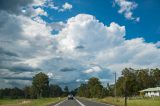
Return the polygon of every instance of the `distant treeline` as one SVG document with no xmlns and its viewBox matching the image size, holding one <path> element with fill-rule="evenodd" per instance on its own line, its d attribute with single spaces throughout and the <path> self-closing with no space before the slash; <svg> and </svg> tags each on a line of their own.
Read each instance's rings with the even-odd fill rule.
<svg viewBox="0 0 160 106">
<path fill-rule="evenodd" d="M 22 89 L 16 88 L 17 87 L 13 88 L 10 88 L 0 89 L 0 98 L 13 98 L 11 99 L 23 98 L 34 99 L 44 97 L 57 97 L 66 96 L 70 93 L 68 88 L 66 85 L 64 89 L 63 89 L 58 85 L 52 85 L 54 84 L 49 85 L 49 79 L 47 75 L 41 72 L 42 73 L 39 73 L 33 77 L 32 86 L 28 86 Z M 71 92 L 74 94 L 74 91 Z"/>
<path fill-rule="evenodd" d="M 135 96 L 139 95 L 139 91 L 150 87 L 155 87 L 159 86 L 160 88 L 160 69 L 156 68 L 157 69 L 140 69 L 136 70 L 131 68 L 124 68 L 126 69 L 122 70 L 122 76 L 118 78 L 116 85 L 116 95 L 119 96 L 125 96 L 123 95 L 131 96 Z M 103 87 L 101 83 L 98 78 L 90 78 L 88 82 L 88 83 L 81 84 L 79 88 L 78 87 L 78 91 L 77 95 L 82 97 L 95 98 L 100 98 L 108 96 L 115 96 L 115 85 L 109 85 L 109 83 L 108 82 L 107 87 Z"/>
<path fill-rule="evenodd" d="M 93 77 L 88 80 L 88 82 L 82 84 L 77 88 L 74 90 L 70 92 L 67 86 L 63 89 L 58 85 L 52 85 L 54 84 L 49 85 L 49 79 L 47 75 L 41 72 L 41 73 L 36 74 L 33 78 L 32 85 L 30 86 L 25 87 L 24 89 L 14 88 L 10 88 L 0 89 L 0 98 L 32 98 L 51 97 L 57 97 L 66 96 L 71 93 L 71 94 L 76 95 L 81 97 L 96 98 L 102 98 L 108 96 L 114 96 L 115 94 L 115 86 L 114 84 L 110 85 L 109 82 L 106 87 L 102 86 L 102 85 L 98 78 Z M 123 96 L 125 95 L 130 96 L 134 96 L 139 95 L 139 91 L 150 87 L 155 87 L 160 86 L 160 69 L 156 68 L 157 69 L 140 69 L 136 70 L 131 68 L 124 68 L 126 69 L 122 70 L 122 74 L 118 79 L 116 83 L 116 95 L 119 96 Z"/>
<path fill-rule="evenodd" d="M 126 69 L 122 70 L 122 76 L 118 78 L 117 82 L 116 86 L 117 84 L 117 95 L 120 96 L 124 96 L 125 92 L 128 96 L 132 96 L 139 95 L 139 91 L 147 88 L 154 87 L 160 87 L 160 69 L 156 68 L 157 69 L 140 69 L 136 70 L 131 68 L 124 68 Z"/>
<path fill-rule="evenodd" d="M 28 87 L 23 88 L 25 89 L 20 89 L 16 87 L 14 88 L 10 88 L 0 89 L 0 99 L 5 98 L 9 98 L 14 99 L 21 98 L 32 99 L 41 98 L 37 96 L 36 91 L 35 93 L 33 88 L 28 86 Z M 60 97 L 67 96 L 70 92 L 69 93 L 67 85 L 63 91 L 60 86 L 56 85 L 50 85 L 49 88 L 49 90 L 44 92 L 43 93 L 41 97 Z"/>
</svg>

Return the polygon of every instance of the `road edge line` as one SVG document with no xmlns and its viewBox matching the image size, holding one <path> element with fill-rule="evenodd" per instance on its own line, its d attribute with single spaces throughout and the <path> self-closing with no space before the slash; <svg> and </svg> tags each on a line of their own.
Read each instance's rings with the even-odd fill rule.
<svg viewBox="0 0 160 106">
<path fill-rule="evenodd" d="M 84 104 L 75 98 L 75 100 L 82 106 L 86 106 Z"/>
<path fill-rule="evenodd" d="M 57 106 L 61 104 L 66 101 L 66 99 L 54 105 L 55 106 Z"/>
</svg>

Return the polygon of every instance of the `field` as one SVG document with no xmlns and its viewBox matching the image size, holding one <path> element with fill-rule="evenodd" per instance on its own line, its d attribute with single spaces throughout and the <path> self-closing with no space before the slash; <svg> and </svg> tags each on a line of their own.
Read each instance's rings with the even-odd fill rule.
<svg viewBox="0 0 160 106">
<path fill-rule="evenodd" d="M 128 105 L 126 106 L 160 106 L 160 98 L 132 98 L 128 99 Z M 118 98 L 116 99 L 112 97 L 109 97 L 101 99 L 96 99 L 96 101 L 100 102 L 113 104 L 117 106 L 124 106 L 124 98 Z"/>
<path fill-rule="evenodd" d="M 64 99 L 65 98 L 44 98 L 40 99 L 0 99 L 0 106 L 46 106 L 48 104 L 60 101 Z"/>
</svg>

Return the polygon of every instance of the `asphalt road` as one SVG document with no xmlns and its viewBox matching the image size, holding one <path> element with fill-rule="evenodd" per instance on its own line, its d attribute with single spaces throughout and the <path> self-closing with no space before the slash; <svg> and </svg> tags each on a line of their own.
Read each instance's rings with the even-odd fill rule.
<svg viewBox="0 0 160 106">
<path fill-rule="evenodd" d="M 65 100 L 55 104 L 51 104 L 47 106 L 114 106 L 112 105 L 106 104 L 94 102 L 92 101 L 80 99 L 76 99 L 76 98 L 73 100 Z"/>
</svg>

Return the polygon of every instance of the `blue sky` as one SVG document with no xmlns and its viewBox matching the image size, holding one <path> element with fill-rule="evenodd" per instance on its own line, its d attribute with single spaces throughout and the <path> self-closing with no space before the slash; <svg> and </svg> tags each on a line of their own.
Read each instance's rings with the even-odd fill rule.
<svg viewBox="0 0 160 106">
<path fill-rule="evenodd" d="M 0 88 L 11 87 L 23 87 L 27 85 L 31 85 L 31 80 L 34 75 L 40 72 L 44 72 L 49 76 L 51 83 L 55 83 L 63 86 L 67 85 L 71 88 L 77 87 L 80 83 L 84 83 L 91 77 L 98 77 L 103 84 L 114 82 L 114 74 L 116 71 L 119 78 L 123 69 L 127 67 L 131 67 L 136 69 L 143 68 L 159 68 L 160 58 L 160 11 L 160 0 L 22 0 L 12 0 L 9 2 L 2 0 L 0 2 Z"/>
<path fill-rule="evenodd" d="M 60 5 L 66 2 L 70 3 L 73 5 L 73 9 L 70 10 L 65 12 L 60 13 L 55 10 L 53 13 L 53 10 L 47 10 L 50 16 L 53 17 L 53 20 L 45 20 L 48 22 L 60 21 L 64 21 L 71 17 L 72 17 L 80 13 L 84 13 L 93 15 L 100 21 L 107 25 L 111 22 L 116 22 L 120 24 L 121 25 L 125 25 L 127 30 L 126 39 L 129 39 L 137 37 L 142 37 L 144 38 L 146 42 L 156 42 L 160 40 L 160 20 L 159 22 L 160 16 L 159 12 L 160 8 L 160 1 L 158 0 L 142 0 L 144 1 L 137 0 L 133 1 L 135 2 L 139 5 L 138 6 L 135 10 L 133 10 L 134 15 L 140 17 L 140 22 L 136 22 L 125 19 L 123 15 L 119 14 L 118 13 L 117 11 L 119 7 L 117 6 L 113 7 L 113 0 L 100 0 L 102 1 L 94 0 L 64 0 L 58 1 L 60 0 L 55 0 L 55 4 Z"/>
</svg>

